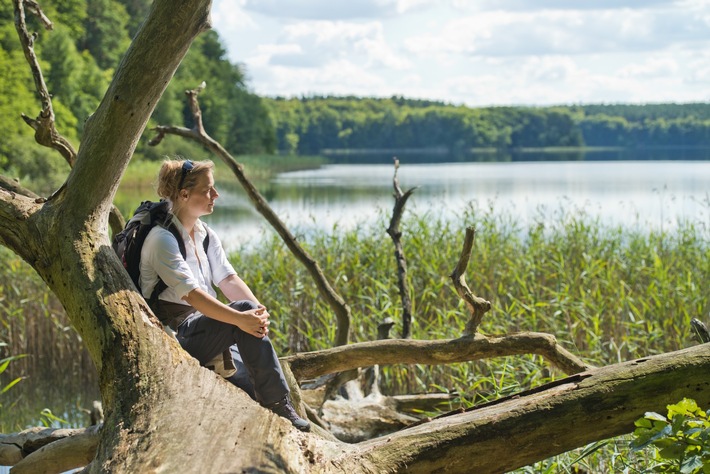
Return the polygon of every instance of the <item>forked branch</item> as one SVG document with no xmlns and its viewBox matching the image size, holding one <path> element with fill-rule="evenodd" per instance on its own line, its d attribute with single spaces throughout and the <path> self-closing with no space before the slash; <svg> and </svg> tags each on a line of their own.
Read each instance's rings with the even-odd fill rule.
<svg viewBox="0 0 710 474">
<path fill-rule="evenodd" d="M 468 309 L 471 316 L 464 330 L 464 335 L 471 335 L 475 334 L 485 313 L 491 309 L 491 303 L 488 301 L 473 294 L 466 283 L 465 274 L 472 250 L 475 236 L 475 229 L 469 226 L 466 230 L 464 243 L 459 260 L 451 275 L 452 282 L 458 294 L 464 301 Z"/>
<path fill-rule="evenodd" d="M 42 109 L 35 120 L 22 113 L 23 120 L 35 130 L 35 140 L 42 145 L 57 150 L 64 158 L 70 166 L 74 164 L 77 154 L 73 147 L 57 130 L 55 124 L 55 117 L 51 99 L 34 49 L 34 41 L 37 35 L 28 33 L 25 17 L 25 4 L 30 12 L 37 15 L 47 30 L 51 30 L 53 26 L 50 20 L 45 16 L 37 2 L 30 0 L 15 0 L 15 24 L 25 56 L 29 64 L 34 80 L 36 89 L 41 99 Z"/>
<path fill-rule="evenodd" d="M 407 192 L 403 193 L 398 180 L 397 174 L 399 166 L 399 161 L 395 156 L 394 161 L 394 173 L 393 182 L 395 203 L 391 220 L 387 232 L 393 240 L 395 251 L 394 253 L 398 270 L 398 284 L 402 305 L 403 312 L 402 319 L 402 338 L 406 339 L 411 337 L 412 309 L 412 305 L 410 293 L 407 280 L 407 266 L 402 244 L 401 239 L 402 232 L 399 227 L 406 202 L 418 187 L 410 188 Z"/>
<path fill-rule="evenodd" d="M 59 133 L 56 127 L 52 99 L 45 82 L 39 62 L 34 50 L 34 41 L 37 35 L 28 33 L 26 22 L 25 8 L 38 17 L 47 30 L 53 30 L 53 24 L 43 12 L 38 3 L 33 0 L 15 0 L 15 24 L 25 57 L 30 67 L 34 80 L 36 90 L 41 100 L 42 108 L 37 117 L 33 119 L 25 114 L 21 114 L 22 119 L 35 130 L 35 141 L 41 145 L 58 151 L 72 169 L 77 157 L 77 152 L 68 140 Z M 109 213 L 109 225 L 114 233 L 120 231 L 125 224 L 125 220 L 115 204 Z"/>
</svg>

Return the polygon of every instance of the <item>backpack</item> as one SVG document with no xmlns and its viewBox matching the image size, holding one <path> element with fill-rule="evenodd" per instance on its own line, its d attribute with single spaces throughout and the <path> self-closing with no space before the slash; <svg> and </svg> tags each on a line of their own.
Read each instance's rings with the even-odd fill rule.
<svg viewBox="0 0 710 474">
<path fill-rule="evenodd" d="M 153 227 L 159 225 L 172 233 L 176 238 L 182 257 L 186 259 L 186 248 L 179 231 L 171 219 L 172 215 L 169 211 L 169 201 L 161 200 L 157 202 L 143 201 L 136 209 L 132 217 L 126 224 L 123 230 L 113 237 L 112 246 L 136 287 L 140 292 L 140 263 L 141 251 L 146 237 Z M 155 312 L 159 294 L 168 287 L 160 278 L 147 301 L 151 309 Z M 209 246 L 209 229 L 203 245 L 206 254 Z"/>
</svg>

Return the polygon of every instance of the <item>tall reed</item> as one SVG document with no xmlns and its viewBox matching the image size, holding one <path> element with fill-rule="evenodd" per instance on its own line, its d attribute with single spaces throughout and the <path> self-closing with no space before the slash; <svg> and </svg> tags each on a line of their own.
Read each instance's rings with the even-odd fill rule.
<svg viewBox="0 0 710 474">
<path fill-rule="evenodd" d="M 91 400 L 98 397 L 96 370 L 80 337 L 73 329 L 60 303 L 31 267 L 4 247 L 0 247 L 0 352 L 0 360 L 14 356 L 27 355 L 13 361 L 0 376 L 0 387 L 18 378 L 22 380 L 0 396 L 0 432 L 7 432 L 48 417 L 41 416 L 41 411 L 45 408 L 66 420 L 82 426 L 86 421 L 78 404 L 89 406 Z"/>
</svg>

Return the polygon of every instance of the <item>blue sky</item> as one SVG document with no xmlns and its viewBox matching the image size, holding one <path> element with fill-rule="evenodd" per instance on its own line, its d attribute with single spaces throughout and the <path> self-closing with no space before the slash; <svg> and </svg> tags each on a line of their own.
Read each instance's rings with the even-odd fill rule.
<svg viewBox="0 0 710 474">
<path fill-rule="evenodd" d="M 388 97 L 394 95 L 473 106 L 602 103 L 644 103 L 710 101 L 710 0 L 657 1 L 602 0 L 214 0 L 211 22 L 222 38 L 231 61 L 246 66 L 249 89 L 264 96 L 345 95 Z"/>
</svg>

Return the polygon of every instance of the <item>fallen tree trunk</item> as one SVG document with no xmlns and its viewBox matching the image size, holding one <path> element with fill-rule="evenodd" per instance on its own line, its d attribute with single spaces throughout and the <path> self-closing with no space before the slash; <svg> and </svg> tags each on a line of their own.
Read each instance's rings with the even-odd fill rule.
<svg viewBox="0 0 710 474">
<path fill-rule="evenodd" d="M 155 0 L 120 64 L 102 103 L 85 123 L 81 146 L 66 183 L 47 200 L 32 197 L 7 180 L 0 181 L 0 242 L 27 261 L 59 299 L 96 365 L 107 418 L 87 472 L 348 472 L 498 472 L 513 469 L 599 439 L 630 431 L 633 421 L 648 410 L 659 410 L 683 397 L 694 397 L 702 407 L 710 403 L 708 385 L 710 349 L 707 345 L 634 363 L 596 369 L 544 388 L 468 412 L 445 417 L 398 432 L 382 439 L 351 445 L 336 441 L 316 424 L 312 434 L 297 432 L 286 420 L 259 406 L 242 391 L 200 366 L 169 338 L 136 290 L 110 246 L 107 233 L 109 209 L 123 173 L 152 111 L 194 38 L 209 27 L 210 0 Z M 529 333 L 498 338 L 479 336 L 446 341 L 408 341 L 400 348 L 395 341 L 383 341 L 320 353 L 304 354 L 292 361 L 298 378 L 384 363 L 444 363 L 510 354 L 539 353 L 569 373 L 583 371 L 587 366 L 559 347 L 552 336 Z M 51 442 L 34 454 L 35 467 L 48 462 L 50 451 L 64 455 L 77 438 Z M 16 14 L 22 14 L 25 3 L 37 8 L 35 1 L 14 0 Z M 347 341 L 347 319 L 343 313 L 338 340 Z"/>
<path fill-rule="evenodd" d="M 467 410 L 444 415 L 385 437 L 352 445 L 337 442 L 314 435 L 277 430 L 281 443 L 253 443 L 235 433 L 233 442 L 221 443 L 219 459 L 232 460 L 228 468 L 232 471 L 249 470 L 256 466 L 279 469 L 283 472 L 322 473 L 426 473 L 435 472 L 484 474 L 507 472 L 596 441 L 632 432 L 635 421 L 648 411 L 665 412 L 667 405 L 686 397 L 695 399 L 700 406 L 710 406 L 710 343 L 682 350 L 591 370 L 528 391 Z M 199 456 L 197 449 L 172 451 L 176 456 L 153 458 L 152 467 L 168 472 L 180 468 L 184 457 Z M 272 428 L 287 425 L 270 414 L 263 413 L 264 432 L 274 435 Z M 201 465 L 205 472 L 218 467 L 213 457 L 201 456 Z M 228 426 L 219 416 L 210 416 L 208 426 L 218 430 Z M 242 424 L 255 413 L 238 415 L 238 409 L 232 422 Z M 244 443 L 249 446 L 249 457 L 242 458 Z M 166 407 L 159 411 L 182 410 L 178 407 Z M 0 463 L 10 464 L 8 459 L 0 458 Z M 300 445 L 301 454 L 292 450 Z"/>
<path fill-rule="evenodd" d="M 386 472 L 428 473 L 435 472 L 484 474 L 507 472 L 596 441 L 628 433 L 634 430 L 634 422 L 649 410 L 665 413 L 667 405 L 687 397 L 695 399 L 701 407 L 710 406 L 710 343 L 683 350 L 592 370 L 516 395 L 474 408 L 462 414 L 444 416 L 385 438 L 361 443 L 356 457 L 361 465 L 348 465 L 350 472 Z M 333 472 L 330 468 L 322 472 Z"/>
</svg>

